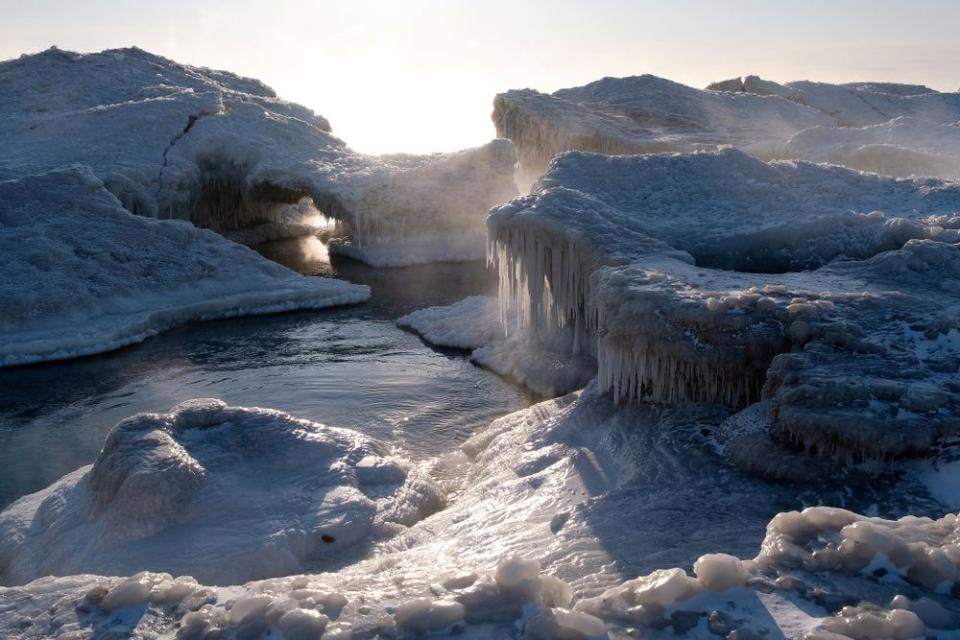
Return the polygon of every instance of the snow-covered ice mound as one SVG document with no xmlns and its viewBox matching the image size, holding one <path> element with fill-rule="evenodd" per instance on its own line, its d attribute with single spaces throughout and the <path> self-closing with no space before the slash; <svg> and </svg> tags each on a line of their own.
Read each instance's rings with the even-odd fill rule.
<svg viewBox="0 0 960 640">
<path fill-rule="evenodd" d="M 735 408 L 769 398 L 773 435 L 819 454 L 866 459 L 922 453 L 943 436 L 960 433 L 960 389 L 956 382 L 960 342 L 958 276 L 960 272 L 960 186 L 935 180 L 895 180 L 834 167 L 792 162 L 765 163 L 732 150 L 714 153 L 614 157 L 574 152 L 559 156 L 531 195 L 496 209 L 489 219 L 491 258 L 499 268 L 502 313 L 518 312 L 520 328 L 551 336 L 568 336 L 572 352 L 597 356 L 600 386 L 619 399 L 654 399 L 672 402 L 718 402 Z"/>
<path fill-rule="evenodd" d="M 782 153 L 784 157 L 839 164 L 864 171 L 896 176 L 927 175 L 955 179 L 960 178 L 960 127 L 956 124 L 942 124 L 910 117 L 899 117 L 884 123 L 858 128 L 816 127 L 798 133 L 788 141 Z"/>
<path fill-rule="evenodd" d="M 522 333 L 508 337 L 501 319 L 498 299 L 491 296 L 472 296 L 451 305 L 422 309 L 397 319 L 397 325 L 415 332 L 428 342 L 436 346 L 471 350 L 470 361 L 526 387 L 540 396 L 549 397 L 559 396 L 584 387 L 596 374 L 596 362 L 590 357 L 571 355 L 566 343 L 552 344 L 533 333 Z"/>
<path fill-rule="evenodd" d="M 416 522 L 443 507 L 445 497 L 434 483 L 403 460 L 391 456 L 386 445 L 350 430 L 332 428 L 269 409 L 229 407 L 215 399 L 183 402 L 167 414 L 139 414 L 121 422 L 112 430 L 95 462 L 68 475 L 43 491 L 23 497 L 0 514 L 0 583 L 20 584 L 41 576 L 80 573 L 129 575 L 141 570 L 165 571 L 217 584 L 234 584 L 252 579 L 303 572 L 308 567 L 336 566 L 348 560 L 351 553 Z"/>
<path fill-rule="evenodd" d="M 673 152 L 715 148 L 719 145 L 732 145 L 765 157 L 792 135 L 808 127 L 833 125 L 834 121 L 819 111 L 779 97 L 762 97 L 751 94 L 704 91 L 650 75 L 622 78 L 605 78 L 583 86 L 545 94 L 531 89 L 513 90 L 495 96 L 493 118 L 499 136 L 511 139 L 516 146 L 525 181 L 531 182 L 544 172 L 550 160 L 558 153 L 575 149 L 617 154 Z"/>
<path fill-rule="evenodd" d="M 801 638 L 807 631 L 828 630 L 852 638 L 948 637 L 960 624 L 957 602 L 949 593 L 958 582 L 958 517 L 884 519 L 826 507 L 790 510 L 796 495 L 739 475 L 712 452 L 701 432 L 717 425 L 726 413 L 721 407 L 648 405 L 617 409 L 589 390 L 503 417 L 462 446 L 469 461 L 448 469 L 461 488 L 449 508 L 407 529 L 379 548 L 376 556 L 335 572 L 279 577 L 235 586 L 207 587 L 190 578 L 151 573 L 115 578 L 90 575 L 39 579 L 29 584 L 0 590 L 0 634 L 20 638 L 112 633 L 147 638 L 351 638 L 414 637 L 427 633 L 465 637 L 586 638 L 671 637 L 738 637 Z M 194 406 L 190 412 L 231 411 Z M 886 514 L 891 506 L 881 498 L 877 507 Z M 206 460 L 190 449 L 190 457 L 202 464 Z M 207 427 L 222 432 L 238 427 Z"/>
<path fill-rule="evenodd" d="M 86 164 L 131 212 L 154 217 L 187 219 L 198 225 L 228 232 L 287 220 L 288 206 L 309 197 L 318 211 L 339 221 L 351 238 L 345 249 L 349 255 L 381 264 L 408 264 L 440 260 L 482 258 L 480 238 L 487 209 L 515 195 L 513 180 L 514 153 L 510 141 L 498 140 L 479 148 L 450 154 L 369 156 L 356 153 L 331 134 L 329 122 L 304 107 L 281 100 L 263 83 L 224 72 L 186 66 L 133 48 L 83 55 L 53 49 L 0 64 L 0 83 L 6 88 L 0 99 L 0 178 L 30 175 L 69 164 Z M 401 245 L 410 240 L 416 245 L 410 254 L 403 254 Z M 450 240 L 458 243 L 458 252 L 451 251 Z"/>
<path fill-rule="evenodd" d="M 128 213 L 89 168 L 76 167 L 0 182 L 0 297 L 0 366 L 61 359 L 103 352 L 139 341 L 187 321 L 326 307 L 361 302 L 369 298 L 369 287 L 327 278 L 307 278 L 267 260 L 251 250 L 183 221 L 156 220 Z"/>
</svg>

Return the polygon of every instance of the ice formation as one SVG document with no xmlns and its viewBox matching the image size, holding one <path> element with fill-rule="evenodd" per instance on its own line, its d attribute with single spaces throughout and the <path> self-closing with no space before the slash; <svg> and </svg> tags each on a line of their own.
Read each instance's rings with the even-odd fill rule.
<svg viewBox="0 0 960 640">
<path fill-rule="evenodd" d="M 599 385 L 617 399 L 650 399 L 672 402 L 716 402 L 740 409 L 763 398 L 770 400 L 771 432 L 780 438 L 819 454 L 859 460 L 922 453 L 941 438 L 960 431 L 960 388 L 956 383 L 960 330 L 958 325 L 960 258 L 960 186 L 936 180 L 899 180 L 803 162 L 761 162 L 735 150 L 708 153 L 619 157 L 572 152 L 557 157 L 532 194 L 494 210 L 489 219 L 490 259 L 499 268 L 502 311 L 519 314 L 518 328 L 569 341 L 571 352 L 597 356 Z"/>
<path fill-rule="evenodd" d="M 960 126 L 956 124 L 942 124 L 912 117 L 903 116 L 883 123 L 857 128 L 815 127 L 796 134 L 786 144 L 781 156 L 843 165 L 868 172 L 905 177 L 913 175 L 930 175 L 953 179 L 960 179 Z"/>
<path fill-rule="evenodd" d="M 403 530 L 379 547 L 378 554 L 332 573 L 295 574 L 224 587 L 169 573 L 143 572 L 124 577 L 85 575 L 48 577 L 0 590 L 0 635 L 19 639 L 121 635 L 148 638 L 362 638 L 435 636 L 612 639 L 638 636 L 704 638 L 951 638 L 960 626 L 960 609 L 954 596 L 960 568 L 958 517 L 884 519 L 824 506 L 781 512 L 763 528 L 772 495 L 760 482 L 732 475 L 699 435 L 706 425 L 718 425 L 725 412 L 715 407 L 628 406 L 618 410 L 591 391 L 546 402 L 495 421 L 461 447 L 470 462 L 447 470 L 460 489 L 448 508 Z M 137 417 L 167 423 L 161 430 L 189 454 L 165 459 L 141 449 L 142 437 L 112 436 L 127 464 L 103 464 L 120 451 L 109 444 L 99 462 L 107 487 L 130 491 L 158 478 L 187 477 L 192 462 L 206 467 L 218 456 L 220 475 L 253 454 L 255 459 L 234 472 L 247 478 L 243 486 L 273 500 L 267 503 L 248 493 L 241 504 L 275 504 L 293 491 L 306 498 L 317 494 L 302 482 L 304 446 L 326 449 L 322 473 L 337 475 L 336 485 L 370 489 L 358 469 L 377 468 L 376 483 L 404 484 L 390 464 L 357 464 L 383 454 L 364 449 L 376 444 L 354 433 L 328 429 L 272 411 L 233 409 L 208 401 L 186 405 L 173 414 Z M 132 512 L 106 508 L 126 533 L 153 522 L 169 494 L 160 494 Z M 254 431 L 263 437 L 240 451 L 220 442 L 226 433 Z M 290 476 L 289 483 L 257 489 L 266 457 L 273 478 Z M 47 510 L 69 511 L 71 495 L 47 499 Z M 214 473 L 208 470 L 192 500 L 213 489 Z M 157 435 L 149 444 L 151 452 L 174 446 Z M 737 521 L 715 516 L 737 503 Z M 181 435 L 197 430 L 203 445 Z M 188 553 L 194 548 L 185 541 L 176 554 Z M 227 415 L 234 419 L 220 426 L 210 425 Z M 189 491 L 193 481 L 174 485 Z M 287 536 L 303 534 L 292 525 Z"/>
<path fill-rule="evenodd" d="M 112 430 L 95 462 L 68 475 L 45 490 L 21 498 L 0 514 L 0 584 L 21 584 L 45 575 L 91 574 L 130 575 L 143 570 L 189 575 L 209 584 L 236 584 L 253 579 L 298 573 L 344 562 L 352 552 L 413 524 L 444 506 L 445 497 L 432 480 L 402 459 L 391 455 L 386 445 L 353 431 L 328 427 L 274 410 L 230 407 L 215 399 L 184 402 L 165 414 L 138 414 L 121 422 Z"/>
<path fill-rule="evenodd" d="M 380 264 L 409 264 L 441 260 L 482 258 L 482 221 L 489 207 L 513 196 L 514 151 L 509 141 L 497 140 L 479 148 L 454 153 L 419 156 L 397 155 L 375 157 L 358 154 L 330 134 L 330 123 L 305 108 L 280 99 L 264 84 L 228 73 L 182 65 L 134 48 L 84 55 L 53 49 L 0 64 L 0 80 L 6 89 L 0 100 L 0 179 L 30 175 L 70 164 L 86 164 L 130 212 L 153 217 L 182 219 L 221 231 L 245 230 L 266 223 L 280 224 L 288 221 L 289 206 L 309 197 L 320 212 L 339 221 L 349 240 L 338 244 L 348 255 Z M 413 240 L 411 253 L 403 254 L 402 244 Z"/>
<path fill-rule="evenodd" d="M 493 118 L 499 136 L 512 140 L 516 146 L 522 172 L 519 181 L 528 185 L 544 172 L 550 160 L 560 152 L 576 149 L 611 154 L 675 152 L 715 148 L 719 145 L 733 145 L 765 157 L 792 135 L 808 127 L 832 125 L 834 121 L 823 113 L 791 101 L 748 94 L 704 91 L 650 75 L 622 78 L 605 78 L 581 87 L 565 89 L 547 95 L 531 89 L 509 91 L 495 96 Z"/>
<path fill-rule="evenodd" d="M 571 354 L 566 342 L 555 344 L 531 332 L 507 334 L 501 316 L 498 299 L 490 296 L 471 296 L 452 305 L 422 309 L 397 319 L 397 325 L 415 332 L 428 342 L 436 346 L 471 350 L 470 361 L 513 381 L 544 397 L 556 397 L 584 387 L 596 374 L 596 362 L 591 356 Z M 514 322 L 511 315 L 505 322 Z"/>
<path fill-rule="evenodd" d="M 937 123 L 953 123 L 960 120 L 960 93 L 943 93 L 922 85 L 877 82 L 862 82 L 841 84 L 807 81 L 790 82 L 781 84 L 754 76 L 747 76 L 738 86 L 737 79 L 708 86 L 708 90 L 741 92 L 761 96 L 777 96 L 815 109 L 829 116 L 839 127 L 860 127 L 882 123 L 901 116 L 907 116 Z"/>
<path fill-rule="evenodd" d="M 534 182 L 555 155 L 571 149 L 613 154 L 684 152 L 713 149 L 728 144 L 762 159 L 792 157 L 815 160 L 829 153 L 831 161 L 863 169 L 898 175 L 918 174 L 951 177 L 956 174 L 950 158 L 930 157 L 932 151 L 904 136 L 890 148 L 877 149 L 872 143 L 856 154 L 836 153 L 837 143 L 862 135 L 869 138 L 880 131 L 861 134 L 839 129 L 883 124 L 901 116 L 922 121 L 931 134 L 939 129 L 936 125 L 951 125 L 960 121 L 960 93 L 941 93 L 922 86 L 881 83 L 859 83 L 844 85 L 810 82 L 776 83 L 752 76 L 724 81 L 700 90 L 648 75 L 623 78 L 605 78 L 580 87 L 545 94 L 529 89 L 509 91 L 496 97 L 493 119 L 499 135 L 515 142 L 522 169 L 521 181 L 525 186 Z M 783 148 L 794 136 L 799 134 L 807 144 Z M 820 129 L 817 139 L 803 132 L 811 128 Z M 821 139 L 825 144 L 812 146 Z"/>
<path fill-rule="evenodd" d="M 0 367 L 99 353 L 134 343 L 183 322 L 362 302 L 369 297 L 369 288 L 333 279 L 306 278 L 264 259 L 249 249 L 183 221 L 158 220 L 129 213 L 88 167 L 72 167 L 0 182 L 0 270 L 4 275 L 0 290 Z"/>
<path fill-rule="evenodd" d="M 498 300 L 490 296 L 471 296 L 451 305 L 421 309 L 398 319 L 397 325 L 415 332 L 428 342 L 437 346 L 472 350 L 496 341 L 503 333 L 500 323 Z"/>
</svg>

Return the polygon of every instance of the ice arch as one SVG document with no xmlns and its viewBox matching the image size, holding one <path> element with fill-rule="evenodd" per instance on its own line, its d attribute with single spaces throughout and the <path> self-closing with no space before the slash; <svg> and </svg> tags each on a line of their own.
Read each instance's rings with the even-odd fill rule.
<svg viewBox="0 0 960 640">
<path fill-rule="evenodd" d="M 344 223 L 353 235 L 340 249 L 375 265 L 404 264 L 446 259 L 483 258 L 484 219 L 489 208 L 514 196 L 514 150 L 509 140 L 495 140 L 479 148 L 445 154 L 369 156 L 357 153 L 331 134 L 329 122 L 304 107 L 281 100 L 263 83 L 224 72 L 187 66 L 132 48 L 84 55 L 54 49 L 0 64 L 0 81 L 10 89 L 0 100 L 5 125 L 0 128 L 0 177 L 25 177 L 66 165 L 87 165 L 130 212 L 153 217 L 185 219 L 220 231 L 285 220 L 291 205 L 308 195 L 320 211 Z M 41 75 L 56 92 L 41 91 L 34 80 Z"/>
</svg>

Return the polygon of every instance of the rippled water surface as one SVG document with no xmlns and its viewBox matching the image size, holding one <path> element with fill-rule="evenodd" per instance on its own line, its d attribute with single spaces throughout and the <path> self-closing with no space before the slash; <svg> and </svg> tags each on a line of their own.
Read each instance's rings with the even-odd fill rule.
<svg viewBox="0 0 960 640">
<path fill-rule="evenodd" d="M 64 362 L 0 370 L 0 509 L 23 494 L 39 490 L 66 473 L 93 461 L 108 430 L 119 420 L 138 411 L 165 411 L 183 399 L 218 396 L 230 404 L 272 407 L 333 426 L 353 428 L 395 444 L 409 457 L 420 459 L 447 451 L 497 416 L 530 404 L 531 399 L 521 390 L 470 364 L 463 353 L 443 352 L 428 347 L 417 337 L 394 327 L 394 319 L 417 308 L 453 302 L 469 294 L 494 292 L 495 280 L 482 263 L 444 264 L 398 269 L 372 269 L 348 260 L 328 260 L 322 243 L 312 240 L 277 241 L 260 248 L 265 255 L 307 274 L 331 274 L 372 286 L 372 301 L 358 306 L 190 324 L 116 352 Z"/>
</svg>

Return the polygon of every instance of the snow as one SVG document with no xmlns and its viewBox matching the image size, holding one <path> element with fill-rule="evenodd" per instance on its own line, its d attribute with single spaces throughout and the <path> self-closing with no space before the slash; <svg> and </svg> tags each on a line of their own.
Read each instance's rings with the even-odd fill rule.
<svg viewBox="0 0 960 640">
<path fill-rule="evenodd" d="M 954 272 L 960 267 L 960 250 L 948 232 L 959 225 L 960 187 L 937 180 L 899 180 L 800 162 L 765 163 L 733 150 L 709 153 L 613 157 L 573 151 L 557 157 L 532 194 L 495 209 L 488 220 L 491 262 L 499 269 L 502 313 L 519 313 L 516 332 L 531 331 L 569 345 L 568 353 L 596 355 L 600 389 L 612 391 L 614 401 L 648 399 L 672 402 L 716 402 L 740 409 L 763 398 L 771 400 L 771 431 L 779 440 L 817 454 L 852 461 L 918 454 L 960 429 L 960 404 L 955 383 L 957 346 L 952 339 L 960 303 Z"/>
<path fill-rule="evenodd" d="M 339 563 L 355 550 L 409 526 L 443 507 L 445 499 L 440 488 L 406 461 L 391 455 L 386 445 L 352 431 L 327 427 L 273 410 L 230 407 L 217 400 L 194 400 L 177 405 L 167 414 L 137 414 L 115 426 L 96 461 L 39 492 L 21 498 L 0 515 L 0 583 L 21 584 L 49 574 L 94 573 L 125 576 L 144 570 L 190 575 L 208 584 L 232 584 Z M 102 606 L 112 610 L 143 599 L 144 594 L 112 591 Z"/>
<path fill-rule="evenodd" d="M 918 175 L 935 176 L 957 180 L 960 176 L 960 128 L 955 124 L 942 124 L 905 116 L 882 123 L 859 128 L 815 127 L 796 134 L 786 144 L 781 157 L 839 164 L 864 171 L 903 177 Z"/>
<path fill-rule="evenodd" d="M 704 91 L 650 75 L 622 78 L 604 78 L 581 87 L 564 89 L 548 94 L 529 89 L 507 91 L 495 97 L 493 118 L 498 136 L 511 139 L 517 147 L 521 171 L 518 182 L 528 185 L 544 172 L 551 158 L 564 151 L 577 149 L 609 154 L 652 153 L 713 149 L 720 145 L 732 145 L 765 157 L 791 135 L 809 127 L 832 125 L 833 120 L 818 111 L 779 97 L 760 97 L 751 94 Z"/>
<path fill-rule="evenodd" d="M 475 259 L 483 253 L 479 238 L 488 208 L 515 195 L 513 180 L 514 152 L 510 141 L 497 140 L 478 148 L 447 154 L 368 156 L 356 153 L 331 134 L 329 122 L 305 108 L 279 99 L 262 83 L 223 72 L 187 66 L 132 48 L 84 55 L 53 49 L 0 64 L 0 80 L 7 89 L 0 103 L 0 178 L 22 177 L 74 164 L 87 165 L 130 212 L 153 217 L 184 219 L 219 231 L 237 231 L 269 223 L 286 224 L 288 207 L 308 196 L 323 215 L 339 220 L 354 249 L 385 244 L 392 246 L 388 260 L 373 252 L 370 262 L 395 265 L 434 261 Z M 425 236 L 460 239 L 456 249 L 441 242 L 417 244 Z M 414 240 L 411 254 L 402 256 L 402 243 Z M 349 254 L 364 260 L 366 252 L 354 250 Z M 476 244 L 464 240 L 472 233 Z"/>
<path fill-rule="evenodd" d="M 623 638 L 636 633 L 706 638 L 721 630 L 786 638 L 837 629 L 855 638 L 879 628 L 892 637 L 911 637 L 906 631 L 947 638 L 960 619 L 943 577 L 952 567 L 957 580 L 958 516 L 890 520 L 822 506 L 779 514 L 764 529 L 751 521 L 769 510 L 772 491 L 761 482 L 737 476 L 694 437 L 707 424 L 717 425 L 727 413 L 715 407 L 613 407 L 592 389 L 547 402 L 499 419 L 462 446 L 467 459 L 446 510 L 394 530 L 368 557 L 336 571 L 300 573 L 239 584 L 215 586 L 206 581 L 153 570 L 120 577 L 54 574 L 23 585 L 0 588 L 0 636 L 37 639 L 74 633 L 190 638 L 219 633 L 219 637 L 368 638 L 426 633 L 481 638 L 513 633 L 532 638 Z M 167 414 L 137 416 L 118 427 L 89 475 L 102 474 L 103 490 L 117 486 L 140 503 L 119 510 L 116 497 L 80 525 L 91 529 L 108 517 L 119 532 L 135 532 L 162 517 L 162 496 L 145 496 L 142 489 L 193 485 L 169 481 L 197 463 L 206 471 L 182 515 L 239 528 L 261 558 L 265 539 L 248 512 L 254 504 L 288 523 L 266 539 L 297 534 L 312 511 L 287 507 L 311 504 L 318 492 L 303 476 L 309 468 L 339 487 L 357 487 L 388 521 L 384 483 L 399 494 L 414 481 L 396 473 L 358 471 L 391 466 L 378 443 L 353 432 L 323 427 L 270 410 L 229 408 L 215 401 L 194 402 Z M 188 519 L 175 527 L 189 529 L 181 544 L 162 557 L 170 565 L 183 555 L 222 557 L 207 534 L 199 546 L 188 538 L 199 522 Z M 882 555 L 899 579 L 884 581 L 839 567 L 838 561 L 864 563 Z M 74 493 L 44 500 L 45 510 L 59 510 L 58 529 L 84 485 L 76 481 Z M 29 545 L 5 524 L 4 544 Z M 25 510 L 21 501 L 0 515 L 5 523 Z M 78 563 L 72 554 L 54 555 L 45 562 Z M 239 481 L 245 491 L 235 499 L 223 493 Z M 738 504 L 736 521 L 715 517 Z M 557 513 L 569 514 L 558 530 L 549 526 Z M 90 547 L 76 544 L 73 553 L 90 554 Z M 242 506 L 243 518 L 231 517 L 228 510 Z M 225 439 L 242 438 L 248 446 L 239 448 Z M 637 572 L 631 561 L 649 568 Z M 184 453 L 168 456 L 177 445 Z"/>
<path fill-rule="evenodd" d="M 496 298 L 489 296 L 470 296 L 452 305 L 426 308 L 411 313 L 398 319 L 396 323 L 399 327 L 410 329 L 432 344 L 438 346 L 472 350 L 496 341 L 503 333 L 499 318 L 499 306 Z"/>
<path fill-rule="evenodd" d="M 369 298 L 369 288 L 333 279 L 305 278 L 263 258 L 250 250 L 182 221 L 157 220 L 128 213 L 89 168 L 75 167 L 0 182 L 0 267 L 5 277 L 0 286 L 0 366 L 62 359 L 103 352 L 137 342 L 184 322 L 299 309 L 313 309 L 361 302 Z"/>
<path fill-rule="evenodd" d="M 960 93 L 940 93 L 923 86 L 865 82 L 842 85 L 804 81 L 781 84 L 753 76 L 722 81 L 700 90 L 650 75 L 603 79 L 585 85 L 546 94 L 530 89 L 508 91 L 496 97 L 493 118 L 498 134 L 516 143 L 521 167 L 520 183 L 527 187 L 543 174 L 552 158 L 563 151 L 580 150 L 611 154 L 682 152 L 713 149 L 728 144 L 764 160 L 787 157 L 815 160 L 829 153 L 832 161 L 862 169 L 897 175 L 921 174 L 955 178 L 955 168 L 949 156 L 931 155 L 922 143 L 916 148 L 910 136 L 924 133 L 903 131 L 895 148 L 879 148 L 869 145 L 855 154 L 851 149 L 837 154 L 838 142 L 877 135 L 878 131 L 861 133 L 858 128 L 880 125 L 901 117 L 924 123 L 918 127 L 935 132 L 960 121 Z M 800 138 L 791 150 L 788 141 Z M 806 130 L 813 128 L 820 133 L 810 135 Z"/>
<path fill-rule="evenodd" d="M 422 309 L 397 319 L 397 325 L 415 332 L 428 342 L 436 346 L 470 350 L 472 362 L 527 388 L 535 394 L 544 397 L 556 397 L 584 387 L 596 374 L 596 361 L 588 356 L 571 356 L 564 344 L 553 344 L 529 333 L 523 333 L 507 337 L 501 320 L 499 299 L 489 296 L 471 296 L 452 305 Z"/>
</svg>

